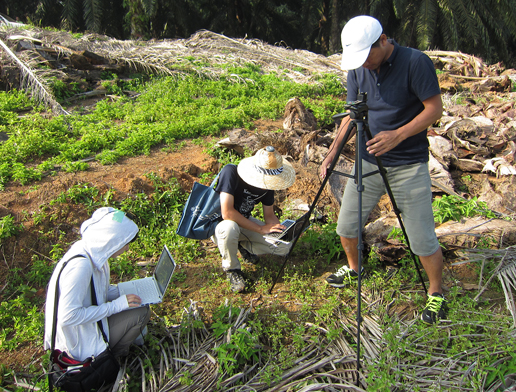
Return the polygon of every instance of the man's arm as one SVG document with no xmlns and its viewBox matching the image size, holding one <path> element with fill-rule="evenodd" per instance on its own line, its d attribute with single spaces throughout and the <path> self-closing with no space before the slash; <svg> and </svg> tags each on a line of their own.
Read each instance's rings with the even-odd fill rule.
<svg viewBox="0 0 516 392">
<path fill-rule="evenodd" d="M 279 219 L 278 218 L 274 212 L 274 209 L 272 205 L 270 206 L 263 205 L 263 211 L 265 222 L 266 224 L 279 225 L 280 223 Z"/>
<path fill-rule="evenodd" d="M 93 267 L 91 262 L 83 258 L 75 258 L 65 268 L 59 280 L 59 288 L 60 292 L 58 318 L 58 322 L 60 326 L 75 326 L 95 322 L 109 316 L 127 309 L 132 306 L 128 302 L 128 296 L 124 295 L 110 302 L 101 303 L 95 306 L 93 305 L 85 306 L 86 298 L 91 298 L 91 278 L 93 271 Z"/>
<path fill-rule="evenodd" d="M 401 127 L 395 130 L 382 131 L 366 143 L 368 152 L 373 155 L 379 156 L 391 150 L 404 140 L 423 131 L 437 121 L 442 115 L 443 108 L 442 104 L 441 95 L 438 94 L 423 101 L 424 108 L 422 112 L 417 115 L 413 120 Z"/>
<path fill-rule="evenodd" d="M 245 217 L 238 211 L 234 207 L 234 196 L 225 192 L 220 192 L 221 211 L 223 219 L 233 221 L 241 227 L 261 234 L 265 234 L 276 231 L 281 231 L 285 228 L 280 225 L 277 216 L 274 223 L 270 215 L 270 211 L 266 208 L 269 207 L 272 213 L 275 217 L 272 206 L 264 206 L 264 215 L 266 223 L 262 226 L 255 223 Z"/>
<path fill-rule="evenodd" d="M 337 136 L 332 143 L 329 149 L 326 157 L 322 163 L 320 167 L 320 174 L 321 178 L 325 177 L 327 173 L 327 170 L 333 161 L 337 152 L 338 148 L 342 142 L 343 139 L 347 131 L 350 121 L 351 123 L 351 118 L 348 116 L 342 120 L 337 133 Z M 351 132 L 348 140 L 355 134 L 356 130 L 354 128 Z"/>
</svg>

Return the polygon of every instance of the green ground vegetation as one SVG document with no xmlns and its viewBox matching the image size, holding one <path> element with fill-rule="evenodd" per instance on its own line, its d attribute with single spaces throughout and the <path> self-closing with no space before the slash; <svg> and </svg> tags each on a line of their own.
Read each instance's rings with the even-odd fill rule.
<svg viewBox="0 0 516 392">
<path fill-rule="evenodd" d="M 233 325 L 227 320 L 230 307 L 235 312 L 246 305 L 238 295 L 233 295 L 227 287 L 223 298 L 214 301 L 209 292 L 221 292 L 220 286 L 227 286 L 222 272 L 208 265 L 216 265 L 198 242 L 180 237 L 169 227 L 176 227 L 187 196 L 175 181 L 164 182 L 153 172 L 147 175 L 156 188 L 151 197 L 141 193 L 116 202 L 109 195 L 88 184 L 73 186 L 32 216 L 42 239 L 46 237 L 54 242 L 47 257 L 35 256 L 27 269 L 11 269 L 0 306 L 0 355 L 31 343 L 41 346 L 44 326 L 43 299 L 33 294 L 48 282 L 55 263 L 77 238 L 65 238 L 65 232 L 56 243 L 54 227 L 64 223 L 66 206 L 73 205 L 90 213 L 100 206 L 110 205 L 135 214 L 141 231 L 137 241 L 131 245 L 130 251 L 109 263 L 116 280 L 136 279 L 141 269 L 135 262 L 140 256 L 148 257 L 157 254 L 164 244 L 175 244 L 170 250 L 182 266 L 168 291 L 165 303 L 154 307 L 155 317 L 147 339 L 151 358 L 153 341 L 159 341 L 164 328 L 180 324 L 187 328 L 201 328 L 203 324 L 185 324 L 184 311 L 191 299 L 183 296 L 185 269 L 208 263 L 203 269 L 209 278 L 203 290 L 205 311 L 210 315 L 206 322 L 215 337 L 227 334 Z M 306 334 L 317 340 L 323 325 L 328 340 L 336 339 L 344 333 L 337 314 L 344 313 L 352 315 L 355 311 L 356 292 L 354 288 L 336 290 L 312 279 L 317 270 L 338 259 L 339 245 L 334 223 L 313 224 L 299 242 L 292 256 L 293 260 L 304 260 L 287 265 L 284 276 L 286 299 L 301 305 L 295 312 L 287 310 L 280 302 L 258 309 L 250 318 L 247 328 L 232 330 L 230 341 L 218 347 L 213 353 L 225 375 L 232 376 L 264 356 L 274 359 L 274 365 L 267 369 L 271 382 L 295 363 L 307 347 Z M 474 382 L 480 387 L 486 377 L 493 382 L 502 370 L 489 367 L 495 358 L 510 356 L 516 340 L 512 333 L 511 319 L 507 312 L 493 313 L 492 305 L 487 302 L 475 301 L 464 291 L 454 288 L 448 295 L 451 325 L 428 327 L 419 322 L 405 326 L 380 306 L 375 314 L 382 321 L 384 346 L 376 363 L 365 363 L 370 372 L 367 380 L 371 390 L 382 391 L 390 385 L 412 385 L 414 380 L 400 368 L 392 370 L 393 359 L 400 360 L 406 368 L 439 352 L 452 357 L 467 354 L 457 365 L 465 372 L 472 366 L 478 374 Z M 386 302 L 409 302 L 419 308 L 425 305 L 423 295 L 417 288 L 419 282 L 409 257 L 400 261 L 400 267 L 394 275 L 380 263 L 373 249 L 366 267 L 370 276 L 364 283 L 363 291 L 382 292 Z M 257 295 L 269 296 L 267 292 L 279 268 L 271 264 L 257 276 L 253 288 Z M 16 237 L 22 230 L 8 215 L 0 223 L 1 242 Z M 42 370 L 39 363 L 26 370 L 39 374 Z M 402 327 L 407 338 L 399 340 Z M 37 385 L 45 388 L 44 378 Z M 172 311 L 167 304 L 176 303 Z M 191 381 L 185 373 L 184 383 Z M 146 366 L 156 365 L 151 359 Z M 153 355 L 159 356 L 159 346 Z M 13 373 L 6 371 L 7 379 Z"/>
<path fill-rule="evenodd" d="M 29 106 L 28 98 L 21 92 L 0 92 L 0 131 L 8 135 L 8 140 L 0 144 L 0 190 L 8 181 L 13 180 L 23 185 L 40 180 L 42 176 L 54 173 L 59 169 L 70 171 L 86 170 L 88 166 L 84 159 L 94 157 L 103 164 L 114 164 L 121 158 L 149 153 L 152 147 L 160 145 L 173 145 L 182 139 L 218 135 L 224 129 L 249 126 L 256 119 L 274 119 L 280 117 L 289 98 L 297 96 L 313 111 L 317 118 L 331 120 L 331 115 L 344 111 L 342 81 L 336 76 L 327 75 L 318 77 L 311 85 L 297 84 L 269 75 L 262 74 L 259 68 L 249 64 L 246 68 L 227 68 L 227 76 L 216 80 L 204 79 L 193 76 L 175 79 L 171 77 L 150 80 L 145 84 L 138 79 L 130 88 L 142 93 L 136 100 L 122 99 L 116 102 L 100 101 L 92 113 L 48 118 L 40 115 L 43 108 L 37 108 L 27 115 L 18 117 L 16 110 Z"/>
<path fill-rule="evenodd" d="M 259 69 L 251 66 L 227 71 L 241 76 L 240 84 L 224 78 L 216 81 L 192 77 L 155 79 L 141 85 L 141 95 L 135 101 L 99 102 L 93 114 L 46 118 L 40 116 L 41 108 L 35 107 L 31 113 L 20 118 L 14 111 L 32 104 L 21 92 L 0 93 L 0 130 L 10 137 L 0 144 L 0 185 L 11 181 L 35 186 L 43 175 L 52 175 L 61 166 L 69 170 L 84 170 L 77 162 L 92 156 L 104 164 L 112 164 L 122 157 L 147 154 L 152 147 L 179 148 L 181 139 L 218 135 L 225 129 L 249 125 L 256 118 L 279 118 L 286 102 L 293 96 L 299 96 L 319 119 L 331 119 L 331 115 L 344 111 L 340 80 L 335 77 L 322 77 L 311 85 L 299 85 L 260 73 Z M 41 206 L 38 211 L 25 213 L 23 219 L 31 220 L 40 239 L 50 244 L 47 254 L 35 255 L 26 269 L 11 269 L 1 293 L 0 314 L 0 356 L 27 344 L 41 345 L 43 333 L 43 297 L 34 294 L 46 286 L 55 264 L 77 237 L 64 231 L 64 224 L 81 224 L 66 221 L 71 206 L 89 214 L 101 206 L 112 206 L 136 214 L 141 233 L 128 252 L 110 263 L 116 281 L 136 278 L 141 270 L 135 259 L 157 255 L 164 244 L 175 244 L 170 250 L 183 267 L 175 276 L 164 303 L 155 307 L 155 318 L 147 338 L 150 358 L 154 348 L 158 351 L 163 329 L 176 324 L 186 328 L 199 328 L 203 326 L 184 322 L 183 314 L 190 300 L 183 295 L 184 269 L 210 263 L 210 256 L 198 242 L 180 237 L 175 232 L 187 196 L 175 179 L 165 181 L 153 172 L 146 175 L 155 188 L 151 194 L 135 194 L 122 200 L 114 200 L 111 190 L 101 190 L 87 183 L 72 186 L 47 205 Z M 230 340 L 211 353 L 226 374 L 232 376 L 265 355 L 272 364 L 267 369 L 271 382 L 295 363 L 307 347 L 307 336 L 312 336 L 312 344 L 325 331 L 325 339 L 332 341 L 345 333 L 337 315 L 355 312 L 356 290 L 352 288 L 337 290 L 314 281 L 314 273 L 341 258 L 342 251 L 335 229 L 335 221 L 331 214 L 328 223 L 312 225 L 301 238 L 292 255 L 297 262 L 288 264 L 283 277 L 288 300 L 296 301 L 296 312 L 288 311 L 280 302 L 259 306 L 250 318 L 247 328 L 233 330 Z M 495 314 L 490 304 L 473 300 L 467 293 L 454 287 L 448 295 L 450 325 L 427 327 L 415 322 L 407 326 L 384 310 L 376 314 L 383 329 L 383 348 L 376 363 L 367 363 L 369 390 L 383 391 L 394 385 L 416 385 L 410 370 L 392 369 L 393 358 L 401 359 L 406 369 L 437 353 L 454 358 L 466 352 L 468 357 L 457 361 L 455 371 L 475 373 L 472 387 L 481 387 L 486 379 L 492 381 L 511 371 L 511 366 L 496 369 L 488 367 L 498 358 L 511 357 L 516 343 L 509 314 L 501 306 Z M 400 268 L 394 274 L 380 263 L 373 248 L 366 265 L 370 278 L 364 281 L 364 290 L 379 292 L 390 303 L 409 303 L 421 309 L 424 305 L 424 299 L 418 287 L 418 276 L 408 258 L 400 261 Z M 206 299 L 206 324 L 215 337 L 227 334 L 232 327 L 228 320 L 230 309 L 246 306 L 240 297 L 222 289 L 224 297 L 213 299 L 209 291 L 228 286 L 220 269 L 203 266 L 202 273 L 210 278 L 200 292 Z M 445 220 L 480 214 L 489 216 L 484 207 L 477 203 L 465 205 L 458 200 L 448 198 L 439 202 L 437 216 Z M 0 220 L 0 248 L 23 232 L 22 224 L 9 215 Z M 252 290 L 264 297 L 280 266 L 272 264 L 256 274 Z M 219 151 L 216 158 L 223 163 L 236 162 L 239 158 Z M 42 370 L 38 362 L 24 372 L 41 374 Z M 4 384 L 12 377 L 12 370 L 2 368 Z M 192 382 L 191 374 L 183 373 L 182 380 L 186 385 Z M 46 379 L 40 379 L 37 385 L 45 389 Z M 208 183 L 214 177 L 212 172 L 203 179 Z M 144 366 L 151 368 L 157 364 L 149 360 Z M 402 329 L 407 339 L 399 339 Z M 171 310 L 167 303 L 177 304 Z"/>
</svg>

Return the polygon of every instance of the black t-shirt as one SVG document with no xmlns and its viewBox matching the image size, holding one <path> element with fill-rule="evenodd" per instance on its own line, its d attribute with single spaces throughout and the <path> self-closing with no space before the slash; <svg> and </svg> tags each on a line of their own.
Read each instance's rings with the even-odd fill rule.
<svg viewBox="0 0 516 392">
<path fill-rule="evenodd" d="M 236 165 L 232 164 L 228 164 L 221 170 L 215 191 L 219 193 L 224 192 L 234 196 L 234 208 L 244 216 L 249 218 L 254 207 L 260 202 L 266 206 L 271 206 L 274 202 L 274 191 L 257 188 L 246 183 L 242 180 L 238 174 Z"/>
</svg>

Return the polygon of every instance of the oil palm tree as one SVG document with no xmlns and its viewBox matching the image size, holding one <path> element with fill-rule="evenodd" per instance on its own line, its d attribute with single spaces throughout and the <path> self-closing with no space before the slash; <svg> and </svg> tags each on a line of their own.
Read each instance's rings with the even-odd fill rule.
<svg viewBox="0 0 516 392">
<path fill-rule="evenodd" d="M 42 0 L 41 5 L 42 9 L 37 11 L 40 20 L 45 21 L 45 24 L 52 25 L 73 31 L 82 31 L 87 30 L 99 33 L 104 33 L 122 38 L 123 30 L 123 9 L 120 0 L 62 0 L 57 2 L 54 0 Z M 55 14 L 59 15 L 59 20 L 49 20 L 49 16 L 55 19 Z"/>
<path fill-rule="evenodd" d="M 509 56 L 509 49 L 516 37 L 516 0 L 422 0 L 418 1 L 400 0 L 372 0 L 369 13 L 381 20 L 386 32 L 397 39 L 400 44 L 415 47 L 424 50 L 438 47 L 444 50 L 457 50 L 478 55 L 489 61 L 507 60 Z"/>
</svg>

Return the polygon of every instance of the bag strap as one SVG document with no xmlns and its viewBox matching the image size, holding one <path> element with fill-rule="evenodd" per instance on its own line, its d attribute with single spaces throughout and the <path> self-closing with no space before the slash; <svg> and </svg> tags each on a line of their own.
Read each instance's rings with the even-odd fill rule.
<svg viewBox="0 0 516 392">
<path fill-rule="evenodd" d="M 59 286 L 59 279 L 61 275 L 61 274 L 68 263 L 70 261 L 74 259 L 75 258 L 82 257 L 86 257 L 83 255 L 75 255 L 64 263 L 56 279 L 56 284 L 54 302 L 53 321 L 52 325 L 51 342 L 51 349 L 50 347 L 51 353 L 52 353 L 55 347 L 56 330 L 57 318 L 57 314 L 59 298 L 59 294 L 58 290 Z"/>
<path fill-rule="evenodd" d="M 96 296 L 95 287 L 93 279 L 93 277 L 92 275 L 91 282 L 91 292 L 92 304 L 96 306 L 98 305 Z M 100 330 L 103 338 L 106 343 L 108 344 L 108 349 L 109 347 L 109 343 L 106 335 L 103 328 L 102 320 L 98 320 L 97 323 Z"/>
<path fill-rule="evenodd" d="M 212 182 L 210 186 L 211 188 L 215 188 L 217 184 L 217 182 L 219 178 L 220 172 L 216 175 L 216 176 Z"/>
<path fill-rule="evenodd" d="M 52 364 L 52 357 L 55 346 L 57 315 L 59 298 L 59 294 L 58 290 L 59 286 L 59 281 L 61 274 L 68 263 L 70 261 L 75 258 L 82 257 L 86 256 L 78 254 L 74 256 L 65 262 L 64 262 L 60 271 L 56 279 L 56 284 L 54 302 L 53 320 L 52 324 L 51 339 L 50 356 L 51 354 L 50 360 L 50 364 Z M 51 374 L 51 372 L 48 372 L 48 380 L 49 392 L 53 392 L 53 384 Z"/>
<path fill-rule="evenodd" d="M 238 166 L 230 163 L 221 168 L 212 182 L 210 186 L 211 188 L 215 188 L 221 172 L 224 167 L 227 166 L 231 165 L 234 166 Z"/>
<path fill-rule="evenodd" d="M 58 291 L 59 279 L 62 273 L 68 262 L 75 258 L 80 257 L 86 257 L 83 255 L 77 255 L 64 262 L 56 280 L 56 286 L 54 302 L 54 310 L 52 327 L 51 342 L 51 347 L 50 349 L 52 354 L 55 347 L 56 330 L 57 318 L 57 313 L 59 298 Z M 91 282 L 91 296 L 92 304 L 96 306 L 98 305 L 93 278 L 92 275 Z M 101 320 L 100 319 L 97 323 L 102 335 L 104 340 L 108 345 L 108 340 L 103 328 Z"/>
</svg>

